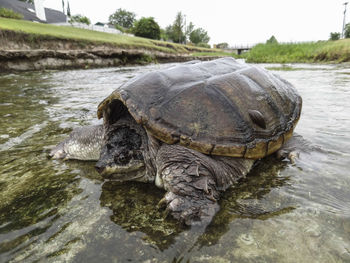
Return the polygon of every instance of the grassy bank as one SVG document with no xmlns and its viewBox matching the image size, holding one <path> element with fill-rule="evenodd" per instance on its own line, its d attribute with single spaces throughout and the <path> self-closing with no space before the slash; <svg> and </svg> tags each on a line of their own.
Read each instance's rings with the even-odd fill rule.
<svg viewBox="0 0 350 263">
<path fill-rule="evenodd" d="M 204 51 L 198 52 L 193 52 L 192 55 L 196 57 L 205 56 L 214 56 L 223 57 L 230 56 L 236 58 L 242 58 L 234 52 L 227 52 L 219 50 L 213 50 L 209 52 Z"/>
<path fill-rule="evenodd" d="M 350 39 L 343 39 L 345 40 L 331 41 L 323 41 L 303 43 L 270 44 L 259 44 L 249 51 L 241 56 L 241 57 L 246 59 L 247 62 L 260 63 L 302 63 L 325 62 L 333 62 L 338 63 L 350 61 Z"/>
<path fill-rule="evenodd" d="M 350 61 L 350 39 L 334 41 L 323 41 L 303 43 L 263 44 L 258 44 L 248 52 L 239 56 L 233 53 L 227 53 L 217 49 L 210 49 L 172 43 L 118 34 L 113 34 L 64 26 L 59 26 L 37 23 L 21 20 L 0 18 L 0 37 L 6 38 L 5 31 L 9 32 L 22 32 L 12 39 L 13 42 L 22 42 L 29 45 L 32 49 L 41 48 L 41 44 L 47 41 L 55 42 L 55 40 L 67 41 L 74 44 L 80 48 L 103 45 L 108 45 L 114 48 L 141 50 L 146 50 L 171 54 L 189 54 L 195 56 L 232 56 L 236 58 L 244 58 L 247 62 L 256 63 L 303 63 L 326 62 L 332 62 L 337 63 Z M 0 44 L 7 40 L 0 39 Z"/>
<path fill-rule="evenodd" d="M 30 34 L 31 38 L 29 41 L 43 40 L 46 38 L 55 38 L 63 40 L 70 40 L 79 41 L 83 44 L 109 44 L 120 48 L 135 49 L 144 49 L 169 53 L 181 53 L 204 52 L 210 52 L 215 50 L 210 49 L 188 46 L 172 43 L 161 41 L 157 41 L 144 38 L 134 37 L 120 34 L 113 34 L 89 30 L 70 27 L 68 26 L 57 26 L 53 25 L 29 22 L 29 21 L 10 19 L 4 18 L 0 18 L 0 30 L 8 30 Z"/>
</svg>

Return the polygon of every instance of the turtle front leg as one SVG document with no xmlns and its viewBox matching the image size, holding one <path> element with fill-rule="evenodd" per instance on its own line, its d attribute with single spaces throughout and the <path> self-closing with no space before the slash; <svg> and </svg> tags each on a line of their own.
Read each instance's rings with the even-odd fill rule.
<svg viewBox="0 0 350 263">
<path fill-rule="evenodd" d="M 201 222 L 209 223 L 219 209 L 218 201 L 220 194 L 241 178 L 246 176 L 254 164 L 254 160 L 247 159 L 215 156 L 211 157 L 201 153 L 179 145 L 171 145 L 163 144 L 158 150 L 155 163 L 157 172 L 155 182 L 157 186 L 165 189 L 167 192 L 161 203 L 167 204 L 167 210 L 177 219 L 188 225 L 192 225 Z"/>
<path fill-rule="evenodd" d="M 217 201 L 219 198 L 219 193 L 216 189 L 215 180 L 209 175 L 204 173 L 200 166 L 195 163 L 191 164 L 183 163 L 177 163 L 163 168 L 158 176 L 162 177 L 162 181 L 167 192 L 166 194 L 159 204 L 166 205 L 166 209 L 173 217 L 186 225 L 203 224 L 210 223 L 213 217 L 219 209 Z"/>
<path fill-rule="evenodd" d="M 223 180 L 218 180 L 216 172 L 222 172 L 217 160 L 203 154 L 179 145 L 168 145 L 164 144 L 160 148 L 157 154 L 156 161 L 157 172 L 156 179 L 156 186 L 163 188 L 168 192 L 159 204 L 166 205 L 168 212 L 176 219 L 187 225 L 191 225 L 199 223 L 209 223 L 219 209 L 218 200 L 220 195 L 220 191 L 228 187 L 220 187 L 218 183 Z"/>
</svg>

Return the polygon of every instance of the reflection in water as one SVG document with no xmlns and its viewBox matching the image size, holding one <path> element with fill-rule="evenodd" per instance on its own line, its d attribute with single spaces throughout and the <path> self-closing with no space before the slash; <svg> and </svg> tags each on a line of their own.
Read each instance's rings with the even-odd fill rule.
<svg viewBox="0 0 350 263">
<path fill-rule="evenodd" d="M 113 212 L 111 220 L 122 227 L 129 232 L 138 231 L 146 234 L 144 240 L 157 247 L 162 251 L 170 247 L 174 243 L 175 237 L 181 232 L 189 229 L 179 225 L 178 222 L 167 216 L 163 210 L 158 207 L 158 202 L 164 196 L 164 191 L 159 189 L 154 185 L 141 183 L 129 182 L 122 183 L 110 181 L 106 181 L 102 187 L 102 193 L 100 199 L 102 206 L 110 208 Z M 202 245 L 206 245 L 216 243 L 225 232 L 229 231 L 229 223 L 237 218 L 266 219 L 286 213 L 294 209 L 293 202 L 288 198 L 274 195 L 271 201 L 263 199 L 272 189 L 282 186 L 289 179 L 277 177 L 280 170 L 285 165 L 277 161 L 274 157 L 270 157 L 266 162 L 261 162 L 252 172 L 250 176 L 245 179 L 234 188 L 226 192 L 221 205 L 222 208 L 212 223 L 199 238 L 198 242 Z"/>
<path fill-rule="evenodd" d="M 128 232 L 139 231 L 146 234 L 144 241 L 156 246 L 161 250 L 169 248 L 174 242 L 174 237 L 182 230 L 176 221 L 166 217 L 165 212 L 158 208 L 157 204 L 164 194 L 164 191 L 159 189 L 154 185 L 150 184 L 127 182 L 129 183 L 105 182 L 102 187 L 102 193 L 100 198 L 101 206 L 110 208 L 113 212 L 110 218 L 115 223 L 119 225 Z"/>
<path fill-rule="evenodd" d="M 48 160 L 47 155 L 50 148 L 60 141 L 76 126 L 100 123 L 96 117 L 96 105 L 117 87 L 134 75 L 168 65 L 153 65 L 141 67 L 42 72 L 0 75 L 0 262 L 162 262 L 176 261 L 205 262 L 350 262 L 350 178 L 348 174 L 350 153 L 350 69 L 343 66 L 325 65 L 267 65 L 294 84 L 299 89 L 304 101 L 302 116 L 296 131 L 313 144 L 321 147 L 303 152 L 295 164 L 276 161 L 272 156 L 260 162 L 246 178 L 224 194 L 220 202 L 221 209 L 209 226 L 195 229 L 183 228 L 156 206 L 165 192 L 149 184 L 104 181 L 94 170 L 94 162 Z"/>
</svg>

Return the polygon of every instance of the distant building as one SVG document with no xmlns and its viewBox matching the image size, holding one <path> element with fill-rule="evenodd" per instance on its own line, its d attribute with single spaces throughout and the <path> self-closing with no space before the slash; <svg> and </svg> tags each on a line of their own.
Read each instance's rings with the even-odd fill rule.
<svg viewBox="0 0 350 263">
<path fill-rule="evenodd" d="M 90 30 L 103 32 L 115 34 L 123 34 L 122 32 L 117 29 L 113 26 L 107 23 L 97 22 L 96 24 L 92 25 L 87 25 L 83 23 L 71 22 L 69 23 L 55 23 L 55 25 L 66 26 L 70 26 L 78 28 L 86 29 Z"/>
<path fill-rule="evenodd" d="M 115 26 L 111 25 L 113 24 L 101 22 L 97 22 L 96 24 L 95 22 L 95 26 L 101 26 L 107 28 L 111 28 L 115 29 Z"/>
<path fill-rule="evenodd" d="M 43 0 L 34 0 L 35 5 L 16 0 L 0 0 L 0 8 L 5 8 L 13 10 L 13 11 L 22 15 L 24 20 L 39 22 L 46 23 L 67 23 L 67 16 L 60 11 L 48 8 L 43 8 Z"/>
</svg>

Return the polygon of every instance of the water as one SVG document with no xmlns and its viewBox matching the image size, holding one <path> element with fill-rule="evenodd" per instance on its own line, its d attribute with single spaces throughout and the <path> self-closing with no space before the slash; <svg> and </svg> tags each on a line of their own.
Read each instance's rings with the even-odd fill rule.
<svg viewBox="0 0 350 263">
<path fill-rule="evenodd" d="M 204 229 L 183 229 L 173 220 L 165 217 L 164 212 L 156 207 L 164 192 L 149 184 L 133 183 L 119 183 L 104 181 L 94 170 L 92 162 L 48 160 L 47 156 L 50 149 L 61 140 L 75 127 L 99 123 L 96 117 L 96 108 L 99 102 L 117 87 L 128 79 L 140 73 L 161 68 L 169 65 L 155 65 L 140 67 L 61 71 L 34 72 L 15 74 L 0 74 L 0 262 L 170 262 L 259 262 L 350 262 L 350 68 L 344 65 L 276 65 L 265 65 L 295 85 L 303 98 L 303 113 L 296 131 L 313 144 L 321 147 L 308 153 L 301 153 L 299 160 L 294 165 L 269 158 L 257 166 L 247 178 L 225 193 L 220 203 L 221 209 L 211 224 Z"/>
</svg>

